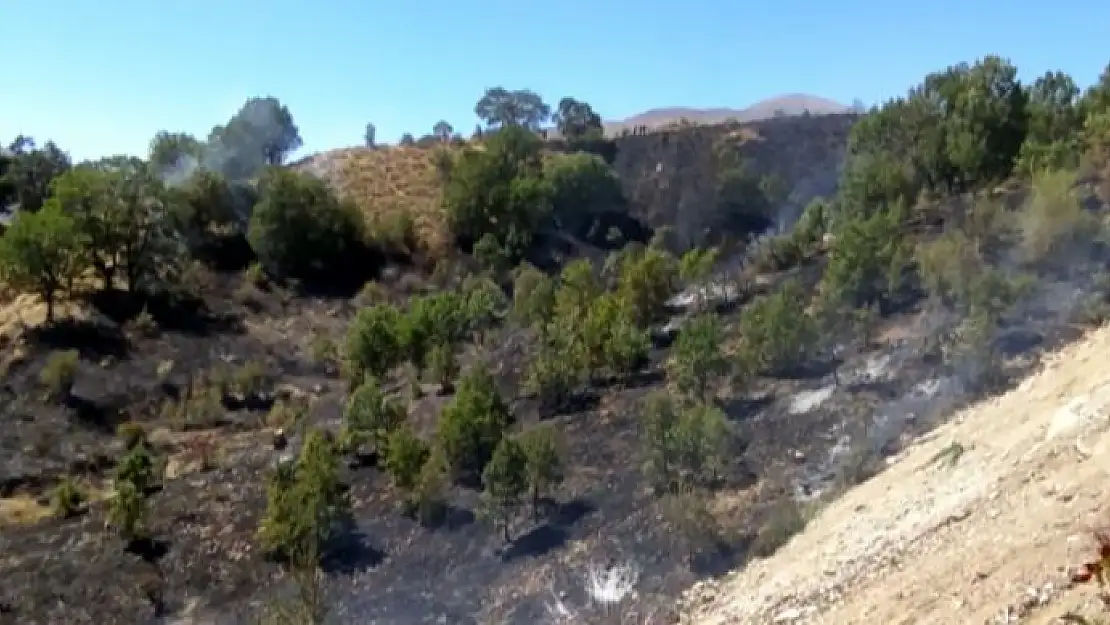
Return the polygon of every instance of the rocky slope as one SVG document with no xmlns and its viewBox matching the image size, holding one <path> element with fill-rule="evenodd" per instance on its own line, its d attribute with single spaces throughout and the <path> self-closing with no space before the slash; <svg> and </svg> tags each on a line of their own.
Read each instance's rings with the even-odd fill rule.
<svg viewBox="0 0 1110 625">
<path fill-rule="evenodd" d="M 772 557 L 754 562 L 722 580 L 697 585 L 687 594 L 682 622 L 694 625 L 757 623 L 889 624 L 912 623 L 954 624 L 1099 622 L 1092 617 L 1105 611 L 1093 586 L 1071 587 L 1068 568 L 1092 559 L 1091 530 L 1107 523 L 1105 484 L 1110 468 L 1110 435 L 1106 416 L 1110 410 L 1110 373 L 1101 362 L 1110 345 L 1110 328 L 1103 327 L 1047 358 L 1042 369 L 1006 395 L 971 406 L 891 460 L 889 469 L 820 510 L 805 529 Z"/>
</svg>

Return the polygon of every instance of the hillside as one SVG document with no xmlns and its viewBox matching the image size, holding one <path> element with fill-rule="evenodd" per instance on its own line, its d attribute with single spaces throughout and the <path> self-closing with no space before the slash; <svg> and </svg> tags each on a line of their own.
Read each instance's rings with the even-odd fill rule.
<svg viewBox="0 0 1110 625">
<path fill-rule="evenodd" d="M 789 226 L 811 199 L 834 194 L 854 115 L 812 115 L 759 120 L 746 123 L 720 123 L 662 130 L 644 135 L 624 136 L 613 138 L 615 157 L 612 162 L 628 204 L 620 208 L 630 217 L 652 228 L 671 227 L 686 246 L 704 243 L 704 230 L 717 227 L 718 175 L 724 167 L 721 154 L 728 153 L 748 165 L 753 176 L 776 176 L 788 192 L 774 207 L 773 226 Z M 441 206 L 442 178 L 437 169 L 438 150 L 391 146 L 378 148 L 346 148 L 313 155 L 295 164 L 296 168 L 325 178 L 334 189 L 357 202 L 375 230 L 394 230 L 406 217 L 413 221 L 420 247 L 441 252 L 448 241 L 446 218 Z M 445 149 L 451 154 L 459 149 L 449 144 Z"/>
<path fill-rule="evenodd" d="M 1109 525 L 1104 486 L 1109 475 L 1107 414 L 1110 409 L 1110 371 L 1100 364 L 1110 346 L 1110 328 L 1102 327 L 1048 357 L 1042 369 L 1003 396 L 977 403 L 951 416 L 950 420 L 892 459 L 884 472 L 820 510 L 802 532 L 769 558 L 752 562 L 740 573 L 693 589 L 682 623 L 705 625 L 740 623 L 908 624 L 1063 623 L 1070 614 L 1096 620 L 1105 609 L 1094 585 L 1074 587 L 1068 573 L 1097 556 L 1092 531 Z"/>
<path fill-rule="evenodd" d="M 1037 619 L 1086 599 L 1089 589 L 1069 591 L 1063 604 L 1021 593 L 1055 594 L 1074 552 L 1056 556 L 1075 526 L 1099 517 L 1104 376 L 1096 367 L 1110 340 L 1110 75 L 1066 103 L 1053 96 L 1073 91 L 1061 73 L 1023 85 L 1009 61 L 990 56 L 928 76 L 904 98 L 863 115 L 807 115 L 599 136 L 600 116 L 582 101 L 560 99 L 561 140 L 541 133 L 548 109 L 536 92 L 489 89 L 475 109 L 487 126 L 465 141 L 446 126 L 406 147 L 341 150 L 278 166 L 302 142 L 291 112 L 275 97 L 253 98 L 206 139 L 159 132 L 147 159 L 117 157 L 73 165 L 60 149 L 21 142 L 0 160 L 0 204 L 18 197 L 23 208 L 0 235 L 0 625 L 364 625 L 537 625 L 812 622 L 974 622 L 1017 600 Z"/>
<path fill-rule="evenodd" d="M 695 124 L 708 125 L 738 122 L 742 123 L 772 118 L 777 115 L 794 116 L 806 113 L 813 115 L 838 114 L 850 112 L 850 107 L 832 100 L 809 94 L 794 93 L 771 97 L 744 108 L 714 108 L 702 109 L 683 107 L 669 107 L 652 109 L 621 120 L 612 120 L 605 123 L 606 134 L 610 136 L 619 136 L 623 130 L 644 127 L 652 130 L 678 123 L 683 119 Z"/>
</svg>

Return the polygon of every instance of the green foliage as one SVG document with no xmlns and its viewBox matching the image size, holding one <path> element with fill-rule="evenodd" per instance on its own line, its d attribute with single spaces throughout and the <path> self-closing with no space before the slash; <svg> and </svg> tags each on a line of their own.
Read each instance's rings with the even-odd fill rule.
<svg viewBox="0 0 1110 625">
<path fill-rule="evenodd" d="M 154 466 L 152 458 L 144 446 L 131 447 L 116 465 L 114 478 L 117 485 L 121 482 L 128 482 L 136 487 L 140 493 L 145 494 L 148 488 L 152 485 L 154 478 Z"/>
<path fill-rule="evenodd" d="M 665 316 L 665 302 L 677 291 L 679 274 L 679 263 L 668 251 L 656 246 L 629 248 L 629 252 L 622 256 L 619 266 L 617 293 L 631 306 L 635 323 L 643 327 L 660 320 Z"/>
<path fill-rule="evenodd" d="M 525 457 L 527 483 L 531 491 L 533 517 L 538 519 L 540 498 L 546 494 L 552 487 L 562 482 L 564 477 L 563 454 L 562 450 L 563 442 L 555 428 L 547 423 L 524 430 L 517 439 Z"/>
<path fill-rule="evenodd" d="M 658 491 L 670 488 L 675 479 L 675 472 L 678 468 L 680 451 L 676 439 L 676 432 L 680 419 L 680 408 L 675 398 L 663 391 L 656 391 L 646 397 L 642 409 L 641 438 L 643 442 L 646 460 L 645 470 Z"/>
<path fill-rule="evenodd" d="M 149 513 L 149 508 L 143 492 L 132 482 L 124 480 L 116 483 L 115 490 L 109 502 L 108 520 L 117 530 L 122 538 L 129 540 L 140 538 L 143 533 L 145 521 Z"/>
<path fill-rule="evenodd" d="M 1032 263 L 1042 263 L 1054 256 L 1065 255 L 1083 242 L 1090 242 L 1098 237 L 1102 229 L 1094 216 L 1083 209 L 1075 189 L 1075 174 L 1065 171 L 1045 171 L 1037 174 L 1033 180 L 1032 192 L 1018 216 L 1018 226 L 1021 236 L 1021 250 L 1025 261 Z"/>
<path fill-rule="evenodd" d="M 327 436 L 319 430 L 309 430 L 295 464 L 281 464 L 270 477 L 267 487 L 267 506 L 259 525 L 257 538 L 264 552 L 283 558 L 319 557 L 327 541 L 334 536 L 338 522 L 350 515 L 350 502 L 339 479 L 337 451 Z"/>
<path fill-rule="evenodd" d="M 484 149 L 468 149 L 459 155 L 444 186 L 444 204 L 453 233 L 463 245 L 473 245 L 487 234 L 492 237 L 507 259 L 514 262 L 524 254 L 541 224 L 550 212 L 551 186 L 544 178 L 541 154 L 542 142 L 533 133 L 514 125 L 501 130 L 486 142 Z"/>
<path fill-rule="evenodd" d="M 208 137 L 203 162 L 206 168 L 223 172 L 231 180 L 245 180 L 253 177 L 266 167 L 282 165 L 288 155 L 302 146 L 302 140 L 297 127 L 288 108 L 274 97 L 253 97 L 248 99 L 226 125 L 214 127 Z"/>
<path fill-rule="evenodd" d="M 48 357 L 38 376 L 40 385 L 45 389 L 50 396 L 56 399 L 64 399 L 68 397 L 75 381 L 79 365 L 79 352 L 75 350 L 61 350 L 52 352 Z"/>
<path fill-rule="evenodd" d="M 688 283 L 698 282 L 707 279 L 714 265 L 718 261 L 719 252 L 718 248 L 692 248 L 683 254 L 679 261 L 678 272 L 681 279 Z"/>
<path fill-rule="evenodd" d="M 725 334 L 719 319 L 715 315 L 702 313 L 684 325 L 676 340 L 667 364 L 668 377 L 676 383 L 680 392 L 698 400 L 708 400 L 710 393 L 711 383 L 717 378 L 726 374 L 729 368 L 729 363 L 722 350 Z"/>
<path fill-rule="evenodd" d="M 396 308 L 387 304 L 378 304 L 359 311 L 350 326 L 347 333 L 345 355 L 347 362 L 347 377 L 353 386 L 361 383 L 368 374 L 381 378 L 402 361 L 404 345 L 402 341 L 401 328 L 403 320 L 402 313 Z"/>
<path fill-rule="evenodd" d="M 377 378 L 367 377 L 351 394 L 345 407 L 344 420 L 339 439 L 341 449 L 353 451 L 370 442 L 380 454 L 386 449 L 386 442 L 390 435 L 403 423 L 406 416 L 404 410 L 386 396 Z"/>
<path fill-rule="evenodd" d="M 302 280 L 335 280 L 338 267 L 349 273 L 364 259 L 366 238 L 361 217 L 353 205 L 338 199 L 322 181 L 312 176 L 280 168 L 272 168 L 264 171 L 259 182 L 259 198 L 251 216 L 247 235 L 251 246 L 263 265 L 275 274 Z"/>
<path fill-rule="evenodd" d="M 0 148 L 0 207 L 6 207 L 12 204 L 18 205 L 22 213 L 31 213 L 36 212 L 43 207 L 51 195 L 50 190 L 53 180 L 71 168 L 71 159 L 53 141 L 47 141 L 40 149 L 32 138 L 20 135 L 7 147 L 7 152 Z"/>
<path fill-rule="evenodd" d="M 437 441 L 448 467 L 458 477 L 479 475 L 490 457 L 494 449 L 503 437 L 511 419 L 509 408 L 498 392 L 492 376 L 485 369 L 477 368 L 465 374 L 459 383 L 454 397 L 444 408 L 438 421 Z"/>
<path fill-rule="evenodd" d="M 833 232 L 835 240 L 827 268 L 820 286 L 821 293 L 829 297 L 837 297 L 857 306 L 866 306 L 876 303 L 884 304 L 896 297 L 904 286 L 904 275 L 913 253 L 905 234 L 905 211 L 899 204 L 890 210 L 878 211 L 868 216 L 849 217 L 838 220 Z"/>
<path fill-rule="evenodd" d="M 443 343 L 436 343 L 428 353 L 427 362 L 429 371 L 435 380 L 445 392 L 453 388 L 453 382 L 459 372 L 458 359 L 453 346 Z"/>
<path fill-rule="evenodd" d="M 564 97 L 559 102 L 552 120 L 561 135 L 571 141 L 594 137 L 600 137 L 603 131 L 602 121 L 600 116 L 595 112 L 589 104 L 570 97 Z"/>
<path fill-rule="evenodd" d="M 423 369 L 428 351 L 435 345 L 454 346 L 468 335 L 470 327 L 468 303 L 462 295 L 455 291 L 441 291 L 433 294 L 421 296 L 413 299 L 401 325 L 401 340 L 410 361 L 419 369 Z"/>
<path fill-rule="evenodd" d="M 596 236 L 596 226 L 599 215 L 606 211 L 622 207 L 625 201 L 620 181 L 614 169 L 598 156 L 584 152 L 551 155 L 545 163 L 544 174 L 552 189 L 552 216 L 558 228 L 579 237 L 590 238 L 591 232 Z"/>
<path fill-rule="evenodd" d="M 51 508 L 59 518 L 70 518 L 76 514 L 84 503 L 86 498 L 84 492 L 72 478 L 65 476 L 54 488 L 51 493 Z"/>
<path fill-rule="evenodd" d="M 695 403 L 688 406 L 682 411 L 673 433 L 673 441 L 678 459 L 684 475 L 684 481 L 691 484 L 710 483 L 716 482 L 727 467 L 730 457 L 732 434 L 723 411 L 713 406 L 702 403 Z"/>
<path fill-rule="evenodd" d="M 406 492 L 411 492 L 416 488 L 421 471 L 430 453 L 428 446 L 421 441 L 408 427 L 399 427 L 389 435 L 385 448 L 384 467 L 389 473 L 396 487 Z"/>
<path fill-rule="evenodd" d="M 812 353 L 816 339 L 816 326 L 814 320 L 808 316 L 800 303 L 806 301 L 804 289 L 797 280 L 789 280 L 773 293 L 756 298 L 741 314 L 739 325 L 739 334 L 742 338 L 740 354 L 740 369 L 747 372 L 783 373 L 800 365 Z"/>
<path fill-rule="evenodd" d="M 482 98 L 476 103 L 474 112 L 477 117 L 485 122 L 488 128 L 499 130 L 494 137 L 508 130 L 518 130 L 536 132 L 551 115 L 551 109 L 538 94 L 529 90 L 508 90 L 502 87 L 494 87 L 486 90 Z"/>
<path fill-rule="evenodd" d="M 80 237 L 76 222 L 57 202 L 52 201 L 37 213 L 21 212 L 0 237 L 0 278 L 16 289 L 37 292 L 47 305 L 47 321 L 53 321 L 56 300 L 59 293 L 67 289 L 85 266 Z"/>
<path fill-rule="evenodd" d="M 483 502 L 486 512 L 503 530 L 503 535 L 506 542 L 511 540 L 511 522 L 522 502 L 523 497 L 528 488 L 528 458 L 521 444 L 513 437 L 506 437 L 501 439 L 482 473 L 483 489 Z"/>
<path fill-rule="evenodd" d="M 512 317 L 520 323 L 533 326 L 542 324 L 552 317 L 554 311 L 557 286 L 555 280 L 543 272 L 531 265 L 523 265 L 517 273 L 514 280 L 513 287 Z"/>
</svg>

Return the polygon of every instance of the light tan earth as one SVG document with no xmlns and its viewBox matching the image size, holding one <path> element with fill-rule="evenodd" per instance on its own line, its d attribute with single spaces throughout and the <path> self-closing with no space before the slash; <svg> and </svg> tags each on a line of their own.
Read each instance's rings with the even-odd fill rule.
<svg viewBox="0 0 1110 625">
<path fill-rule="evenodd" d="M 769 559 L 757 561 L 719 581 L 695 586 L 683 600 L 683 623 L 693 625 L 784 623 L 871 624 L 1090 623 L 1110 623 L 1110 616 L 1094 584 L 1071 585 L 1067 572 L 1092 556 L 1090 529 L 1110 524 L 1110 328 L 1102 328 L 1045 359 L 1043 368 L 1008 394 L 969 407 L 894 459 L 889 469 L 824 508 L 801 533 Z M 959 445 L 964 452 L 957 458 L 953 451 Z"/>
</svg>

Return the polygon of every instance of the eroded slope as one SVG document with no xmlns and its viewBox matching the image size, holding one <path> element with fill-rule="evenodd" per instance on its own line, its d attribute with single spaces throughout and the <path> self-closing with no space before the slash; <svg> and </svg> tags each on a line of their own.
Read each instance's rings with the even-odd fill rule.
<svg viewBox="0 0 1110 625">
<path fill-rule="evenodd" d="M 1110 409 L 1110 369 L 1104 365 L 1110 347 L 1110 328 L 1104 327 L 1047 358 L 1042 370 L 1005 395 L 972 406 L 898 456 L 886 471 L 821 510 L 807 528 L 769 559 L 756 561 L 718 583 L 696 587 L 688 594 L 683 622 L 700 625 L 751 623 L 999 623 L 1017 622 L 1054 623 L 1068 613 L 1091 616 L 1103 609 L 1092 587 L 1069 588 L 1067 570 L 1089 556 L 1089 529 L 1107 523 L 1105 486 L 1110 468 L 1110 437 L 1106 425 Z"/>
</svg>

